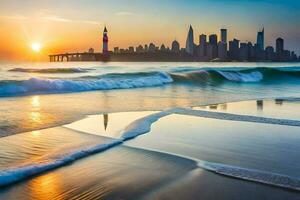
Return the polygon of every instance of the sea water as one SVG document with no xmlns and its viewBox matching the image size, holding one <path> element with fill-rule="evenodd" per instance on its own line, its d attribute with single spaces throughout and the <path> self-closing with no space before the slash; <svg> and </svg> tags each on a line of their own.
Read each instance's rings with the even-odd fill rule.
<svg viewBox="0 0 300 200">
<path fill-rule="evenodd" d="M 0 136 L 4 136 L 29 131 L 61 125 L 80 119 L 89 114 L 116 112 L 122 111 L 159 110 L 176 107 L 187 107 L 242 100 L 268 98 L 281 98 L 300 97 L 299 85 L 300 81 L 300 63 L 294 63 L 138 63 L 80 63 L 13 63 L 1 62 L 0 67 Z"/>
</svg>

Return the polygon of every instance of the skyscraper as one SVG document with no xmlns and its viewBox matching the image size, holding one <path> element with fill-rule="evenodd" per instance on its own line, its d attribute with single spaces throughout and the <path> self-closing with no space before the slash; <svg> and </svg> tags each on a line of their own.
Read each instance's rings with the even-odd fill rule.
<svg viewBox="0 0 300 200">
<path fill-rule="evenodd" d="M 105 27 L 103 33 L 103 47 L 102 51 L 103 49 L 103 54 L 106 55 L 108 54 L 108 37 L 107 33 L 108 33 L 106 26 Z"/>
<path fill-rule="evenodd" d="M 192 26 L 190 25 L 189 31 L 187 36 L 186 45 L 186 51 L 189 55 L 193 55 L 194 51 L 194 35 Z"/>
<path fill-rule="evenodd" d="M 218 41 L 217 43 L 217 35 L 215 34 L 211 34 L 213 35 L 209 35 L 209 44 L 213 45 L 217 45 Z"/>
<path fill-rule="evenodd" d="M 264 27 L 262 30 L 258 32 L 257 37 L 257 46 L 258 50 L 264 50 Z"/>
<path fill-rule="evenodd" d="M 280 61 L 284 60 L 285 55 L 284 54 L 284 40 L 281 38 L 277 38 L 276 41 L 276 56 L 278 61 Z"/>
<path fill-rule="evenodd" d="M 276 52 L 278 55 L 283 53 L 284 49 L 284 40 L 281 38 L 277 38 L 276 41 Z"/>
<path fill-rule="evenodd" d="M 221 41 L 218 43 L 218 58 L 222 61 L 226 61 L 227 59 L 227 44 Z"/>
<path fill-rule="evenodd" d="M 211 50 L 211 54 L 213 55 L 211 55 L 212 59 L 214 59 L 218 57 L 218 48 L 217 39 L 217 35 L 215 34 L 213 34 L 209 36 L 209 45 Z"/>
<path fill-rule="evenodd" d="M 200 56 L 201 59 L 205 59 L 205 58 L 207 55 L 207 36 L 203 34 L 202 33 L 199 37 L 199 44 L 200 42 L 199 46 Z"/>
<path fill-rule="evenodd" d="M 200 46 L 201 44 L 205 44 L 207 41 L 207 36 L 203 34 L 202 33 L 199 37 L 199 42 Z"/>
<path fill-rule="evenodd" d="M 221 29 L 221 42 L 226 43 L 227 43 L 227 29 Z"/>
<path fill-rule="evenodd" d="M 239 40 L 235 39 L 233 41 L 229 41 L 229 55 L 231 60 L 238 60 L 239 54 Z"/>
</svg>

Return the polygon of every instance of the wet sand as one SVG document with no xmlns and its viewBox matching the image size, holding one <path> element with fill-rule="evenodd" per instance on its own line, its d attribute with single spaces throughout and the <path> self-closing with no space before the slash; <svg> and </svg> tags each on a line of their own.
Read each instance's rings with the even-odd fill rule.
<svg viewBox="0 0 300 200">
<path fill-rule="evenodd" d="M 162 118 L 157 122 L 152 125 L 150 132 L 125 143 L 130 146 L 171 153 L 211 162 L 225 164 L 283 174 L 293 176 L 300 177 L 300 165 L 297 161 L 299 156 L 300 148 L 300 127 L 297 127 L 259 123 L 233 121 L 225 120 L 213 119 L 184 115 L 173 114 Z"/>
<path fill-rule="evenodd" d="M 235 102 L 228 103 L 214 104 L 206 106 L 199 106 L 191 107 L 195 110 L 205 110 L 215 112 L 223 112 L 243 115 L 247 115 L 265 117 L 281 119 L 285 119 L 298 120 L 300 119 L 300 98 L 283 98 L 281 99 L 275 99 L 255 100 Z"/>
<path fill-rule="evenodd" d="M 220 163 L 257 170 L 282 174 L 300 178 L 300 166 L 297 161 L 300 149 L 299 127 L 247 122 L 212 119 L 195 116 L 173 114 L 163 117 L 153 124 L 150 132 L 115 146 L 109 146 L 94 152 L 85 149 L 92 149 L 98 145 L 111 143 L 121 136 L 127 125 L 136 119 L 142 118 L 156 112 L 131 112 L 99 115 L 92 116 L 66 126 L 25 133 L 3 138 L 2 143 L 4 150 L 0 154 L 4 158 L 0 164 L 2 169 L 21 164 L 54 161 L 77 151 L 86 153 L 67 162 L 49 170 L 0 189 L 0 199 L 124 199 L 247 199 L 300 199 L 300 193 L 295 191 L 221 175 L 199 167 L 197 160 Z"/>
<path fill-rule="evenodd" d="M 120 146 L 98 154 L 94 155 L 78 161 L 72 164 L 43 174 L 24 181 L 12 186 L 0 190 L 0 199 L 36 199 L 40 200 L 49 199 L 200 199 L 242 199 L 279 199 L 299 199 L 299 194 L 297 193 L 263 185 L 233 179 L 214 174 L 197 168 L 193 161 L 151 151 L 147 151 L 124 146 Z"/>
</svg>

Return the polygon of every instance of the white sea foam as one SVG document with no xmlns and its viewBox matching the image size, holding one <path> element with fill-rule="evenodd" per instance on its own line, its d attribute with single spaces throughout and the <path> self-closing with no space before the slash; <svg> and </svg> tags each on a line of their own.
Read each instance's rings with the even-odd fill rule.
<svg viewBox="0 0 300 200">
<path fill-rule="evenodd" d="M 215 173 L 244 180 L 256 182 L 278 187 L 299 191 L 300 191 L 300 179 L 282 174 L 267 172 L 254 169 L 249 169 L 236 166 L 227 165 L 218 163 L 209 162 L 185 156 L 168 152 L 159 151 L 160 152 L 172 155 L 177 156 L 196 161 L 199 167 L 203 169 L 211 171 Z M 129 126 L 129 130 L 126 131 L 123 136 L 125 139 L 129 139 L 145 133 L 150 131 L 152 123 L 167 115 L 174 113 L 197 116 L 212 118 L 231 120 L 244 121 L 264 123 L 295 126 L 300 126 L 300 121 L 292 120 L 281 120 L 269 118 L 256 117 L 250 116 L 236 115 L 224 113 L 220 113 L 185 109 L 179 108 L 170 110 L 152 115 L 136 121 Z M 153 151 L 158 151 L 153 149 L 150 149 Z"/>
<path fill-rule="evenodd" d="M 300 121 L 290 120 L 283 120 L 250 116 L 236 115 L 225 113 L 220 113 L 186 109 L 180 108 L 176 108 L 153 114 L 133 122 L 127 127 L 123 133 L 121 138 L 117 140 L 111 140 L 110 142 L 93 146 L 83 149 L 78 149 L 72 152 L 57 156 L 51 156 L 47 159 L 44 159 L 39 162 L 37 162 L 14 168 L 0 171 L 0 186 L 5 186 L 11 184 L 29 177 L 67 164 L 74 161 L 92 154 L 106 150 L 117 145 L 121 144 L 125 141 L 146 133 L 150 131 L 152 124 L 161 118 L 173 113 L 205 117 L 219 119 L 244 121 L 274 124 L 296 126 L 300 126 Z M 209 162 L 167 152 L 162 152 L 164 153 L 177 156 L 196 161 L 201 168 L 220 174 L 245 180 L 257 182 L 279 187 L 300 191 L 300 181 L 298 178 L 292 177 L 286 175 L 267 172 L 254 169 L 241 168 L 241 167 Z"/>
<path fill-rule="evenodd" d="M 65 165 L 74 161 L 92 154 L 106 150 L 121 143 L 121 140 L 112 140 L 111 142 L 103 144 L 96 145 L 88 148 L 76 150 L 62 155 L 57 155 L 55 156 L 51 155 L 47 158 L 43 158 L 42 160 L 22 166 L 18 166 L 18 167 L 0 171 L 0 187 L 6 186 L 24 179 L 41 173 L 61 166 Z"/>
<path fill-rule="evenodd" d="M 234 72 L 230 72 L 218 70 L 216 70 L 218 73 L 228 80 L 236 82 L 261 82 L 259 81 L 263 80 L 263 74 L 261 72 L 257 71 L 252 72 L 248 73 Z"/>
<path fill-rule="evenodd" d="M 27 80 L 23 81 L 7 82 L 7 81 L 0 84 L 0 95 L 4 96 L 7 95 L 28 94 L 33 93 L 46 93 L 69 92 L 76 92 L 98 90 L 124 89 L 159 86 L 173 82 L 173 79 L 166 73 L 162 72 L 158 72 L 149 75 L 143 76 L 121 76 L 112 78 L 106 77 L 93 77 L 78 79 L 51 79 L 31 78 Z"/>
</svg>

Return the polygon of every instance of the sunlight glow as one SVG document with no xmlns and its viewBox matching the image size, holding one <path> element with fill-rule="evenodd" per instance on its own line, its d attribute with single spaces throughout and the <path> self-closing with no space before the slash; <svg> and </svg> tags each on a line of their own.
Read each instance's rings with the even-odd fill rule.
<svg viewBox="0 0 300 200">
<path fill-rule="evenodd" d="M 41 44 L 39 43 L 32 43 L 31 45 L 31 49 L 36 52 L 40 52 L 41 48 Z"/>
</svg>

